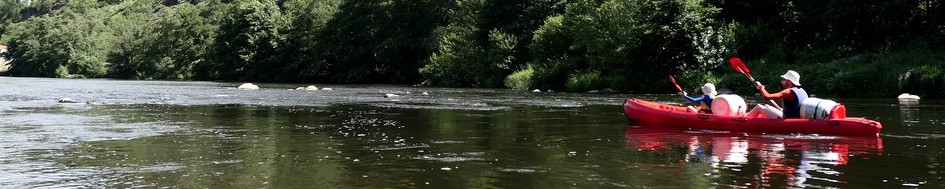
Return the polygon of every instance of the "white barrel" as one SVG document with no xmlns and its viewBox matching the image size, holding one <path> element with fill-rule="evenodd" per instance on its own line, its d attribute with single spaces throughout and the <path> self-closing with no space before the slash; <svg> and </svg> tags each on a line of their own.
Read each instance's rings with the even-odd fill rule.
<svg viewBox="0 0 945 189">
<path fill-rule="evenodd" d="M 747 109 L 747 106 L 744 99 L 742 97 L 735 95 L 718 95 L 713 101 L 710 108 L 711 108 L 713 114 L 719 115 L 732 116 L 741 117 L 739 116 L 744 116 Z"/>
<path fill-rule="evenodd" d="M 801 118 L 818 119 L 827 119 L 829 118 L 834 107 L 835 107 L 839 104 L 834 101 L 824 99 L 812 98 L 807 98 L 801 103 L 800 114 Z"/>
</svg>

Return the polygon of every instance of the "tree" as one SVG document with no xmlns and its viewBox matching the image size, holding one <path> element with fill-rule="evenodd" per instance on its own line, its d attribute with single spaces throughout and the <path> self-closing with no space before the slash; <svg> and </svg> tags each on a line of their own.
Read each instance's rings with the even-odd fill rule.
<svg viewBox="0 0 945 189">
<path fill-rule="evenodd" d="M 269 0 L 237 0 L 233 6 L 221 10 L 226 12 L 209 53 L 209 73 L 205 73 L 209 79 L 237 80 L 241 81 L 254 80 L 267 80 L 272 77 L 272 70 L 277 69 L 272 64 L 282 61 L 282 55 L 277 52 L 285 40 L 284 36 L 281 32 L 286 21 L 275 1 Z"/>
<path fill-rule="evenodd" d="M 726 39 L 730 37 L 729 27 L 714 19 L 719 10 L 703 1 L 694 0 L 634 1 L 601 0 L 603 1 L 584 1 L 570 4 L 562 16 L 549 18 L 543 27 L 536 31 L 531 47 L 535 57 L 533 62 L 535 86 L 539 86 L 574 91 L 608 88 L 646 92 L 654 92 L 660 90 L 647 87 L 663 79 L 665 74 L 687 70 L 707 71 L 718 66 L 729 52 Z"/>
<path fill-rule="evenodd" d="M 527 46 L 531 41 L 532 32 L 541 25 L 542 21 L 549 15 L 553 15 L 563 8 L 563 1 L 536 0 L 522 1 L 492 0 L 470 0 L 468 1 L 459 1 L 456 9 L 450 15 L 451 21 L 439 38 L 438 50 L 430 58 L 428 63 L 420 70 L 425 79 L 424 84 L 430 85 L 493 87 L 497 87 L 502 85 L 504 78 L 516 70 L 525 68 L 526 62 L 531 61 L 531 54 L 527 50 Z"/>
</svg>

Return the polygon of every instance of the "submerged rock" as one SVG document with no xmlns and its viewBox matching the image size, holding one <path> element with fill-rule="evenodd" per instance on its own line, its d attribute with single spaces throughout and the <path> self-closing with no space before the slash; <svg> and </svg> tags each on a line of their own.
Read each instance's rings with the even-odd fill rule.
<svg viewBox="0 0 945 189">
<path fill-rule="evenodd" d="M 79 101 L 74 99 L 68 98 L 61 98 L 57 101 L 60 103 L 80 103 Z"/>
<path fill-rule="evenodd" d="M 237 87 L 237 89 L 250 90 L 256 90 L 260 88 L 258 86 L 251 83 L 245 83 Z"/>
<path fill-rule="evenodd" d="M 328 87 L 320 89 L 322 90 L 329 91 L 334 90 L 331 88 L 326 88 Z"/>
<path fill-rule="evenodd" d="M 386 95 L 385 93 L 385 98 L 391 98 L 400 97 L 400 95 L 393 94 L 389 93 L 387 93 Z"/>
<path fill-rule="evenodd" d="M 610 88 L 605 88 L 601 90 L 601 93 L 605 93 L 609 94 L 616 93 L 616 91 Z"/>
</svg>

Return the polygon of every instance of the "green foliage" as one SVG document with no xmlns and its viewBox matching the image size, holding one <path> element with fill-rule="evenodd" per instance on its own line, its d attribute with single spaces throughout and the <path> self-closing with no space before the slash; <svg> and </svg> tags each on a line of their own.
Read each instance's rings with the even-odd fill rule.
<svg viewBox="0 0 945 189">
<path fill-rule="evenodd" d="M 51 77 L 64 76 L 56 71 L 62 65 L 67 64 L 70 56 L 69 52 L 61 49 L 68 46 L 69 42 L 63 31 L 51 29 L 64 24 L 61 20 L 49 17 L 29 19 L 29 20 L 11 25 L 5 35 L 8 35 L 8 51 L 5 57 L 11 60 L 10 74 L 13 76 L 38 76 Z"/>
<path fill-rule="evenodd" d="M 518 90 L 524 90 L 531 89 L 534 73 L 534 69 L 530 67 L 522 70 L 517 71 L 505 78 L 504 82 L 506 87 Z"/>
<path fill-rule="evenodd" d="M 109 21 L 109 25 L 116 28 L 116 37 L 122 39 L 115 42 L 118 47 L 109 54 L 111 77 L 141 79 L 194 79 L 195 67 L 200 64 L 206 62 L 205 55 L 209 48 L 217 29 L 213 15 L 204 16 L 212 6 L 208 4 L 181 4 L 173 7 L 163 7 L 149 16 L 148 9 L 138 12 L 127 12 L 120 16 L 112 17 Z M 147 5 L 131 5 L 135 7 L 147 7 Z"/>
<path fill-rule="evenodd" d="M 15 76 L 72 77 L 106 77 L 135 79 L 214 80 L 289 82 L 395 83 L 461 87 L 498 87 L 503 85 L 517 89 L 537 88 L 576 91 L 598 90 L 606 88 L 642 93 L 671 92 L 665 75 L 674 75 L 679 81 L 693 85 L 714 81 L 721 87 L 731 86 L 736 92 L 754 93 L 744 77 L 732 72 L 724 61 L 735 54 L 750 62 L 755 73 L 771 73 L 757 78 L 768 84 L 778 84 L 777 75 L 790 68 L 804 73 L 806 86 L 812 93 L 845 97 L 880 96 L 906 92 L 929 96 L 945 96 L 945 72 L 941 50 L 945 43 L 945 4 L 935 1 L 813 1 L 599 0 L 577 1 L 551 0 L 461 0 L 457 1 L 411 0 L 348 1 L 338 0 L 203 0 L 187 1 L 101 0 L 37 1 L 27 4 L 14 0 L 0 0 L 0 43 L 9 46 L 9 52 L 1 55 L 12 61 L 9 74 Z"/>
<path fill-rule="evenodd" d="M 458 2 L 458 10 L 451 15 L 455 19 L 450 25 L 445 28 L 446 32 L 440 37 L 438 46 L 439 50 L 431 55 L 428 64 L 419 70 L 423 77 L 428 79 L 422 85 L 451 86 L 455 87 L 462 86 L 467 86 L 490 87 L 492 82 L 483 80 L 479 75 L 485 75 L 485 71 L 493 70 L 492 65 L 486 63 L 480 56 L 485 54 L 485 50 L 475 41 L 475 35 L 479 32 L 477 26 L 479 21 L 472 17 L 467 16 L 472 14 L 477 10 L 481 8 L 483 2 L 476 0 Z"/>
<path fill-rule="evenodd" d="M 441 50 L 431 56 L 431 62 L 420 71 L 429 78 L 427 85 L 462 86 L 493 87 L 498 87 L 503 80 L 511 73 L 515 59 L 515 46 L 518 40 L 512 35 L 495 30 L 489 32 L 488 47 L 483 49 L 469 37 L 476 32 L 469 32 L 456 35 L 452 33 L 444 38 Z M 473 31 L 469 29 L 462 28 L 455 30 Z"/>
<path fill-rule="evenodd" d="M 546 16 L 551 15 L 559 11 L 561 2 L 549 1 L 518 1 L 514 4 L 504 1 L 480 0 L 458 1 L 458 7 L 450 16 L 453 20 L 439 39 L 439 50 L 431 56 L 427 65 L 420 70 L 426 80 L 422 84 L 429 85 L 495 87 L 502 85 L 504 79 L 510 74 L 517 70 L 524 69 L 532 57 L 527 49 L 531 41 L 532 31 L 541 25 Z"/>
<path fill-rule="evenodd" d="M 583 61 L 583 59 L 567 58 L 573 56 L 579 56 L 578 52 L 570 48 L 573 40 L 569 34 L 568 28 L 565 28 L 562 22 L 564 16 L 554 16 L 548 18 L 540 29 L 536 30 L 531 44 L 529 44 L 529 48 L 535 58 L 531 64 L 534 70 L 533 79 L 532 83 L 537 88 L 550 88 L 566 82 L 569 71 L 577 70 L 579 66 L 579 61 Z"/>
<path fill-rule="evenodd" d="M 399 83 L 408 82 L 415 83 L 419 81 L 420 74 L 417 70 L 423 66 L 422 62 L 428 59 L 435 50 L 436 43 L 433 31 L 445 23 L 447 12 L 454 2 L 450 1 L 422 0 L 387 0 L 383 1 L 345 1 L 339 7 L 339 11 L 327 25 L 321 37 L 326 45 L 324 53 L 327 64 L 327 77 L 333 82 L 356 83 L 370 82 L 375 83 Z"/>
<path fill-rule="evenodd" d="M 18 1 L 20 0 L 0 0 L 0 44 L 3 40 L 3 34 L 7 26 L 13 23 L 19 22 L 23 19 L 20 14 L 21 10 L 26 6 Z"/>
<path fill-rule="evenodd" d="M 472 34 L 470 27 L 451 25 L 447 30 L 457 30 L 442 37 L 439 51 L 432 54 L 430 58 L 430 62 L 419 71 L 423 76 L 430 79 L 423 82 L 424 85 L 448 86 L 479 86 L 483 84 L 476 80 L 477 75 L 484 70 L 478 56 L 484 51 L 476 45 L 468 36 Z M 463 31 L 468 31 L 464 33 L 459 33 Z"/>
<path fill-rule="evenodd" d="M 566 89 L 570 91 L 587 91 L 604 88 L 605 86 L 603 79 L 600 74 L 601 73 L 595 72 L 590 72 L 586 73 L 575 73 L 570 76 L 567 81 L 565 85 Z"/>
<path fill-rule="evenodd" d="M 730 53 L 728 39 L 733 34 L 729 27 L 713 18 L 720 10 L 702 1 L 616 1 L 584 1 L 570 4 L 562 16 L 549 18 L 543 26 L 536 31 L 531 47 L 536 71 L 536 82 L 548 82 L 540 85 L 558 89 L 563 88 L 570 90 L 586 90 L 578 86 L 610 88 L 624 91 L 653 92 L 663 90 L 651 87 L 654 83 L 665 80 L 665 75 L 682 70 L 710 71 L 721 65 L 725 55 Z M 628 83 L 604 82 L 598 76 L 606 76 L 607 80 L 622 80 Z M 566 82 L 561 82 L 563 78 L 568 78 Z"/>
<path fill-rule="evenodd" d="M 781 89 L 779 76 L 788 70 L 795 70 L 801 74 L 801 82 L 808 93 L 820 96 L 843 97 L 894 97 L 902 93 L 916 94 L 925 97 L 938 97 L 945 96 L 945 63 L 945 53 L 926 50 L 903 50 L 894 52 L 871 54 L 862 54 L 832 61 L 820 63 L 802 64 L 788 64 L 765 59 L 757 60 L 745 60 L 756 79 L 767 85 L 768 91 Z M 718 86 L 731 88 L 737 92 L 745 94 L 752 94 L 757 92 L 742 74 L 733 73 L 722 77 Z"/>
<path fill-rule="evenodd" d="M 234 6 L 223 7 L 225 16 L 220 25 L 219 31 L 209 52 L 210 72 L 206 73 L 210 79 L 235 80 L 243 81 L 254 80 L 264 80 L 271 77 L 270 70 L 275 68 L 271 64 L 281 61 L 282 55 L 277 52 L 286 39 L 280 32 L 286 21 L 275 2 L 270 0 L 239 0 L 234 2 Z"/>
<path fill-rule="evenodd" d="M 107 55 L 114 42 L 113 31 L 106 27 L 105 20 L 117 12 L 117 7 L 108 7 L 96 9 L 97 1 L 74 1 L 78 6 L 66 9 L 61 15 L 48 15 L 30 19 L 13 25 L 8 32 L 10 48 L 9 58 L 14 60 L 11 66 L 11 75 L 16 76 L 74 77 L 101 77 L 107 74 Z"/>
<path fill-rule="evenodd" d="M 316 79 L 327 80 L 327 68 L 328 64 L 325 60 L 326 56 L 324 55 L 326 39 L 320 36 L 326 28 L 327 24 L 338 10 L 341 0 L 328 0 L 311 2 L 307 0 L 291 0 L 284 2 L 284 13 L 288 21 L 289 25 L 285 32 L 288 40 L 285 43 L 283 52 L 287 55 L 285 62 L 277 71 L 278 73 L 273 80 L 278 81 L 296 81 Z"/>
<path fill-rule="evenodd" d="M 565 84 L 565 89 L 569 91 L 586 91 L 601 90 L 608 91 L 613 90 L 610 86 L 619 86 L 623 84 L 630 83 L 628 79 L 624 77 L 616 75 L 603 75 L 597 72 L 587 72 L 583 73 L 575 73 L 569 76 L 568 80 Z"/>
</svg>

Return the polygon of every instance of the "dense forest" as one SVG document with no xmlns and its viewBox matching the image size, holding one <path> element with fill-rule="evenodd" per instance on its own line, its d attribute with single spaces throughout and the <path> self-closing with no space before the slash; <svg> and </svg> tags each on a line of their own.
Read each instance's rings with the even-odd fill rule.
<svg viewBox="0 0 945 189">
<path fill-rule="evenodd" d="M 726 60 L 733 55 L 741 57 L 761 81 L 776 85 L 779 75 L 790 69 L 799 71 L 808 90 L 816 94 L 844 97 L 889 97 L 904 92 L 945 98 L 945 4 L 939 0 L 864 1 L 858 0 L 795 1 L 791 0 L 753 1 L 717 0 L 401 0 L 58 0 L 0 0 L 0 42 L 10 49 L 1 56 L 12 61 L 5 74 L 13 76 L 187 80 L 329 83 L 383 83 L 457 87 L 501 87 L 582 92 L 609 88 L 620 92 L 651 93 L 673 92 L 665 76 L 674 75 L 688 88 L 694 89 L 704 82 L 714 82 L 738 92 L 752 93 L 751 84 L 728 67 Z"/>
</svg>

